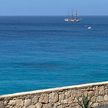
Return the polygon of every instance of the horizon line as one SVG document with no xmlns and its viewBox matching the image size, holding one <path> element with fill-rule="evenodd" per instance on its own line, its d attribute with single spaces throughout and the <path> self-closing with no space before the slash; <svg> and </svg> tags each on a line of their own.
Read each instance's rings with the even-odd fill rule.
<svg viewBox="0 0 108 108">
<path fill-rule="evenodd" d="M 32 16 L 37 17 L 55 17 L 53 16 L 58 17 L 64 17 L 69 15 L 0 15 L 0 17 L 12 17 L 16 16 L 14 17 L 19 16 L 25 16 L 25 17 L 27 16 L 34 17 Z M 83 17 L 84 16 L 108 16 L 108 15 L 78 15 Z"/>
</svg>

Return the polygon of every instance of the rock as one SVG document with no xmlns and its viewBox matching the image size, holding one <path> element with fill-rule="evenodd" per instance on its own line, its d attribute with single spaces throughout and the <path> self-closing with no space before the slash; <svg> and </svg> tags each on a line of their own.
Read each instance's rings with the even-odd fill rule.
<svg viewBox="0 0 108 108">
<path fill-rule="evenodd" d="M 56 93 L 53 93 L 49 94 L 49 102 L 54 103 L 58 101 L 59 99 L 59 95 Z"/>
<path fill-rule="evenodd" d="M 41 108 L 53 108 L 52 104 L 50 103 L 48 104 L 43 104 L 43 107 Z"/>
<path fill-rule="evenodd" d="M 96 100 L 96 96 L 94 96 L 91 98 L 92 102 L 94 102 L 95 104 Z"/>
<path fill-rule="evenodd" d="M 36 108 L 35 105 L 29 105 L 31 106 L 27 107 L 28 108 Z"/>
<path fill-rule="evenodd" d="M 71 90 L 65 92 L 65 97 L 67 98 L 71 97 L 72 92 L 71 91 Z"/>
<path fill-rule="evenodd" d="M 98 96 L 99 94 L 99 88 L 100 87 L 96 86 L 94 92 L 95 96 Z"/>
<path fill-rule="evenodd" d="M 63 106 L 61 105 L 59 106 L 55 107 L 57 108 L 63 108 Z"/>
<path fill-rule="evenodd" d="M 64 104 L 68 103 L 68 99 L 64 99 L 66 100 L 61 100 L 61 103 Z"/>
<path fill-rule="evenodd" d="M 21 99 L 19 99 L 15 101 L 17 107 L 15 108 L 19 107 L 17 108 L 23 107 L 23 100 Z"/>
<path fill-rule="evenodd" d="M 48 103 L 49 102 L 49 98 L 48 94 L 42 94 L 39 99 L 39 102 L 44 103 Z"/>
<path fill-rule="evenodd" d="M 108 95 L 105 95 L 104 97 L 104 101 L 108 101 Z"/>
<path fill-rule="evenodd" d="M 103 96 L 98 96 L 97 99 L 98 103 L 99 102 L 105 101 L 104 100 Z"/>
<path fill-rule="evenodd" d="M 37 103 L 36 106 L 36 108 L 42 108 L 42 104 L 41 103 Z"/>
<path fill-rule="evenodd" d="M 95 108 L 100 105 L 97 103 L 95 103 L 91 106 L 94 108 Z"/>
<path fill-rule="evenodd" d="M 68 104 L 70 104 L 71 103 L 72 105 L 73 99 L 74 98 L 70 97 L 68 99 Z"/>
<path fill-rule="evenodd" d="M 65 95 L 63 93 L 59 95 L 59 101 L 64 100 L 65 99 Z"/>
<path fill-rule="evenodd" d="M 0 101 L 0 108 L 5 108 L 3 103 L 4 102 Z"/>
<path fill-rule="evenodd" d="M 87 94 L 90 96 L 94 96 L 94 91 L 89 91 Z"/>
<path fill-rule="evenodd" d="M 80 97 L 82 93 L 81 90 L 74 90 L 70 91 L 73 93 L 71 95 L 74 99 L 76 97 Z"/>
<path fill-rule="evenodd" d="M 102 87 L 99 87 L 99 94 L 104 94 L 105 90 L 104 92 L 104 86 L 100 86 Z"/>
<path fill-rule="evenodd" d="M 4 104 L 5 107 L 8 103 L 5 99 Z"/>
<path fill-rule="evenodd" d="M 23 100 L 21 99 L 17 99 L 15 100 L 10 100 L 8 104 L 9 108 L 11 108 L 12 107 L 13 108 L 14 105 L 15 108 L 22 108 L 23 106 Z M 2 108 L 1 106 L 0 108 Z"/>
<path fill-rule="evenodd" d="M 56 104 L 55 102 L 53 108 L 57 108 L 57 106 L 58 106 L 62 103 L 58 102 Z"/>
<path fill-rule="evenodd" d="M 74 108 L 79 108 L 79 106 L 74 106 Z M 71 106 L 70 108 L 72 108 Z"/>
<path fill-rule="evenodd" d="M 14 106 L 16 104 L 15 100 L 10 100 L 8 104 L 12 106 Z"/>
<path fill-rule="evenodd" d="M 67 108 L 73 108 L 71 107 L 64 107 Z"/>
<path fill-rule="evenodd" d="M 32 100 L 32 103 L 35 104 L 38 102 L 38 97 L 36 96 L 34 96 Z"/>
<path fill-rule="evenodd" d="M 27 107 L 31 105 L 31 99 L 28 99 L 24 101 L 24 106 Z"/>
<path fill-rule="evenodd" d="M 10 100 L 8 104 L 10 106 L 16 106 L 16 108 L 24 107 L 23 106 L 23 100 L 21 99 L 17 99 L 19 100 Z M 0 108 L 1 108 L 1 107 L 0 106 Z"/>
<path fill-rule="evenodd" d="M 94 108 L 95 108 L 100 104 L 96 103 L 95 103 L 91 106 Z"/>
</svg>

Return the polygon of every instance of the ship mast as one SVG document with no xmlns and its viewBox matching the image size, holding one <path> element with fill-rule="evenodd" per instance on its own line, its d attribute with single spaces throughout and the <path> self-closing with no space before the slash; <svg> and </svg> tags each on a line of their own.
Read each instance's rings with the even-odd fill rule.
<svg viewBox="0 0 108 108">
<path fill-rule="evenodd" d="M 76 11 L 76 20 L 78 16 L 77 10 Z"/>
<path fill-rule="evenodd" d="M 72 12 L 72 19 L 74 17 L 73 13 L 73 9 Z"/>
</svg>

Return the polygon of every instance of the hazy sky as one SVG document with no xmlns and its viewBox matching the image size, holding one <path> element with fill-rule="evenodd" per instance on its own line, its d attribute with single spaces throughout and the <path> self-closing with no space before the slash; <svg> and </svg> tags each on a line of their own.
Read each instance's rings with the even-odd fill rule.
<svg viewBox="0 0 108 108">
<path fill-rule="evenodd" d="M 0 15 L 30 15 L 67 15 L 71 9 L 76 10 L 78 10 L 81 16 L 82 15 L 108 15 L 108 0 L 0 0 Z"/>
</svg>

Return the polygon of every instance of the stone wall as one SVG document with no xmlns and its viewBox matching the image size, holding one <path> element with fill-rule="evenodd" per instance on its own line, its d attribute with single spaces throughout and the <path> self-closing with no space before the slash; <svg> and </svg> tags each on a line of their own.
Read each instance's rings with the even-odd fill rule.
<svg viewBox="0 0 108 108">
<path fill-rule="evenodd" d="M 85 84 L 81 85 L 73 86 L 58 88 L 43 90 L 41 90 L 29 92 L 20 93 L 7 95 L 0 96 L 0 108 L 80 108 L 77 102 L 77 97 L 80 97 L 82 93 L 83 94 L 86 94 L 93 95 L 92 100 L 93 108 L 100 105 L 107 104 L 108 102 L 108 82 L 104 82 L 100 83 Z"/>
</svg>

